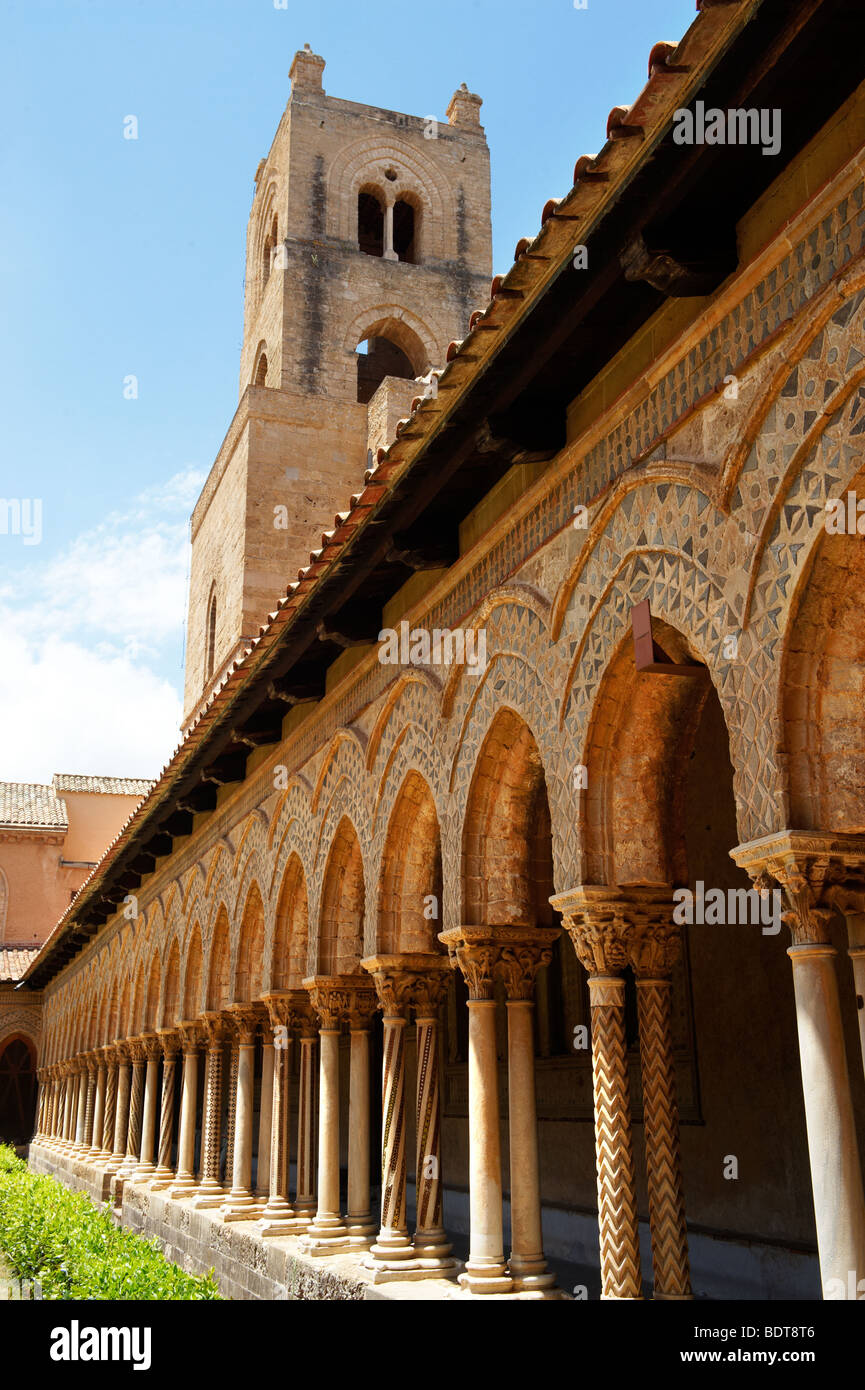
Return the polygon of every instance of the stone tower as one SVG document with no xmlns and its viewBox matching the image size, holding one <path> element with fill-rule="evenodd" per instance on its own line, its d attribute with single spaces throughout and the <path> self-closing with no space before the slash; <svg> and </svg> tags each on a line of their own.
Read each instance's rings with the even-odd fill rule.
<svg viewBox="0 0 865 1390">
<path fill-rule="evenodd" d="M 188 723 L 245 642 L 252 637 L 352 494 L 360 490 L 370 450 L 388 441 L 417 390 L 415 378 L 444 365 L 448 341 L 465 336 L 471 310 L 488 302 L 491 265 L 489 155 L 478 113 L 482 100 L 461 86 L 448 105 L 446 123 L 329 97 L 322 87 L 324 61 L 307 47 L 292 60 L 290 97 L 268 155 L 258 166 L 248 227 L 240 404 L 191 518 L 192 550 L 183 725 Z"/>
</svg>

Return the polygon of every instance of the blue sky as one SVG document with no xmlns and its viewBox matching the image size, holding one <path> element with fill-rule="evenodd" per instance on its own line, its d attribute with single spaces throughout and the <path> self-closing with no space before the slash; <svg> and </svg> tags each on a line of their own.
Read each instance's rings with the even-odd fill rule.
<svg viewBox="0 0 865 1390">
<path fill-rule="evenodd" d="M 0 779 L 40 781 L 57 771 L 154 776 L 177 745 L 187 571 L 186 520 L 237 404 L 245 238 L 256 164 L 267 151 L 289 91 L 290 58 L 306 42 L 326 59 L 324 88 L 333 95 L 420 115 L 440 115 L 461 81 L 483 97 L 482 119 L 491 151 L 494 267 L 506 271 L 519 236 L 536 232 L 543 203 L 569 189 L 575 158 L 601 148 L 609 108 L 631 102 L 644 84 L 652 43 L 681 37 L 695 17 L 694 0 L 590 0 L 583 11 L 569 1 L 457 0 L 411 6 L 384 0 L 275 0 L 128 0 L 69 3 L 13 0 L 4 7 L 4 52 L 0 60 L 0 176 L 0 380 L 3 392 L 0 497 L 42 500 L 40 544 L 24 544 L 24 535 L 0 535 Z M 122 138 L 127 115 L 138 117 L 139 139 Z M 138 399 L 124 399 L 124 378 L 137 377 Z"/>
</svg>

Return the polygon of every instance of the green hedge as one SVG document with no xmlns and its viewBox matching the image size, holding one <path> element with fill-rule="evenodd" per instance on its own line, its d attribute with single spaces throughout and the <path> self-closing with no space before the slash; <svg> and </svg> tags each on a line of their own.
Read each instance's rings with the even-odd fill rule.
<svg viewBox="0 0 865 1390">
<path fill-rule="evenodd" d="M 40 1282 L 43 1299 L 158 1300 L 200 1300 L 221 1298 L 212 1272 L 206 1277 L 190 1276 L 164 1258 L 155 1240 L 146 1240 L 115 1225 L 108 1204 L 98 1212 L 84 1193 L 72 1193 L 52 1178 L 31 1173 L 10 1147 L 0 1144 L 0 1249 L 18 1279 Z"/>
</svg>

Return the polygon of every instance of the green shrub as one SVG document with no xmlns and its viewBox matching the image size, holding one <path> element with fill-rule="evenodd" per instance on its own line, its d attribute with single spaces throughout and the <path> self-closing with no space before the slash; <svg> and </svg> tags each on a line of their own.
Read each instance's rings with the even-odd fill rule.
<svg viewBox="0 0 865 1390">
<path fill-rule="evenodd" d="M 53 1178 L 32 1174 L 11 1148 L 0 1144 L 0 1248 L 18 1279 L 40 1282 L 44 1299 L 159 1300 L 200 1300 L 220 1298 L 212 1270 L 207 1277 L 190 1276 L 164 1258 L 155 1240 L 146 1240 L 115 1225 L 108 1203 L 98 1212 L 83 1193 L 71 1193 Z"/>
</svg>

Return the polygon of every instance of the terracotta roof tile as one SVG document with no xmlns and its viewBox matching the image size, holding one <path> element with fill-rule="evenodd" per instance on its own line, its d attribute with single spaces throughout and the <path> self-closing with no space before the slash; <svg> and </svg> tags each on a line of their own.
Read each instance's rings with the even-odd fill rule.
<svg viewBox="0 0 865 1390">
<path fill-rule="evenodd" d="M 0 946 L 0 982 L 7 982 L 19 980 L 38 953 L 40 947 L 26 948 L 6 945 L 8 946 Z"/>
<path fill-rule="evenodd" d="M 0 825 L 16 827 L 67 828 L 68 822 L 65 803 L 57 796 L 53 785 L 10 782 L 0 782 Z"/>
<path fill-rule="evenodd" d="M 153 780 L 145 779 L 69 774 L 54 774 L 52 784 L 56 792 L 93 792 L 107 794 L 145 796 L 154 784 Z"/>
</svg>

